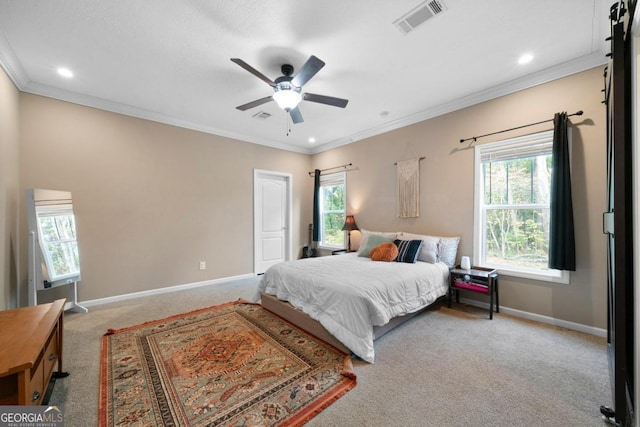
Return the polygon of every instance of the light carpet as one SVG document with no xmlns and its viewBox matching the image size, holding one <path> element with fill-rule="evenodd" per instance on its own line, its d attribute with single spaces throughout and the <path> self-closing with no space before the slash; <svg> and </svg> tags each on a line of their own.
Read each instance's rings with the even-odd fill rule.
<svg viewBox="0 0 640 427">
<path fill-rule="evenodd" d="M 451 309 L 441 305 L 423 313 L 376 341 L 376 364 L 353 361 L 359 384 L 307 423 L 305 427 L 352 426 L 520 426 L 605 427 L 598 410 L 601 404 L 611 405 L 606 340 L 599 337 L 522 319 L 501 313 L 488 320 L 486 310 L 455 303 Z M 259 277 L 215 284 L 210 286 L 89 307 L 89 314 L 65 312 L 64 367 L 72 375 L 57 381 L 51 399 L 51 404 L 63 406 L 65 413 L 65 427 L 97 426 L 100 353 L 101 336 L 109 328 L 120 328 L 242 298 L 252 299 Z"/>
</svg>

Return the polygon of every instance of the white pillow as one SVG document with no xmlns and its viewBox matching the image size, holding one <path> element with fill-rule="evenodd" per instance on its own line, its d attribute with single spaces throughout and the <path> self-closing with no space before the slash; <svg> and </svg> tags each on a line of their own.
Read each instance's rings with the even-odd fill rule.
<svg viewBox="0 0 640 427">
<path fill-rule="evenodd" d="M 382 232 L 372 231 L 364 229 L 360 229 L 361 234 L 361 238 L 358 251 L 359 256 L 362 250 L 367 247 L 367 240 L 370 235 L 378 235 L 384 237 L 395 239 L 402 233 L 400 232 Z M 367 258 L 370 254 L 366 254 Z"/>
<path fill-rule="evenodd" d="M 423 242 L 418 255 L 418 261 L 421 261 L 431 263 L 436 263 L 438 260 L 438 249 L 440 238 L 432 236 L 415 234 L 412 233 L 402 232 L 402 234 L 399 238 L 402 240 L 422 240 Z"/>
<path fill-rule="evenodd" d="M 453 268 L 456 262 L 457 251 L 460 239 L 460 237 L 440 237 L 440 241 L 438 247 L 438 261 L 445 263 L 448 267 Z"/>
</svg>

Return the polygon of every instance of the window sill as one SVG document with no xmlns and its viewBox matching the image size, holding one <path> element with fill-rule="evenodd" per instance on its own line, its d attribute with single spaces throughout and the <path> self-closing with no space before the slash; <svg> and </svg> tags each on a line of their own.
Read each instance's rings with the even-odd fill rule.
<svg viewBox="0 0 640 427">
<path fill-rule="evenodd" d="M 318 249 L 328 251 L 345 250 L 346 252 L 346 248 L 345 247 L 337 246 L 318 246 Z"/>
<path fill-rule="evenodd" d="M 495 266 L 488 265 L 489 267 L 496 268 L 500 275 L 522 278 L 558 284 L 570 284 L 570 271 L 549 270 L 548 272 L 543 272 L 527 270 L 523 270 L 494 265 Z"/>
</svg>

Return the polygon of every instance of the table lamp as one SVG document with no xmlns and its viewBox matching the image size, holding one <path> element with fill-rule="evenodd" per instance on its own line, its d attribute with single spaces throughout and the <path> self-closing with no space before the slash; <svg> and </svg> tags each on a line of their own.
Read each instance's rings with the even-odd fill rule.
<svg viewBox="0 0 640 427">
<path fill-rule="evenodd" d="M 342 230 L 347 231 L 348 231 L 348 243 L 347 252 L 351 252 L 350 235 L 351 231 L 355 230 L 359 230 L 356 223 L 353 215 L 347 215 Z"/>
</svg>

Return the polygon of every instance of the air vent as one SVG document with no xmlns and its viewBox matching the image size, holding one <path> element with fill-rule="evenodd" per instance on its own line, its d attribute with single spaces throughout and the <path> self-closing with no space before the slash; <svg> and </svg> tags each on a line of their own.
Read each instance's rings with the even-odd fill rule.
<svg viewBox="0 0 640 427">
<path fill-rule="evenodd" d="M 421 4 L 394 22 L 393 23 L 403 34 L 407 34 L 431 18 L 447 10 L 446 6 L 442 1 L 436 0 L 432 0 Z"/>
<path fill-rule="evenodd" d="M 254 118 L 260 120 L 265 120 L 272 116 L 270 114 L 263 111 L 260 111 L 260 112 L 252 116 Z"/>
</svg>

